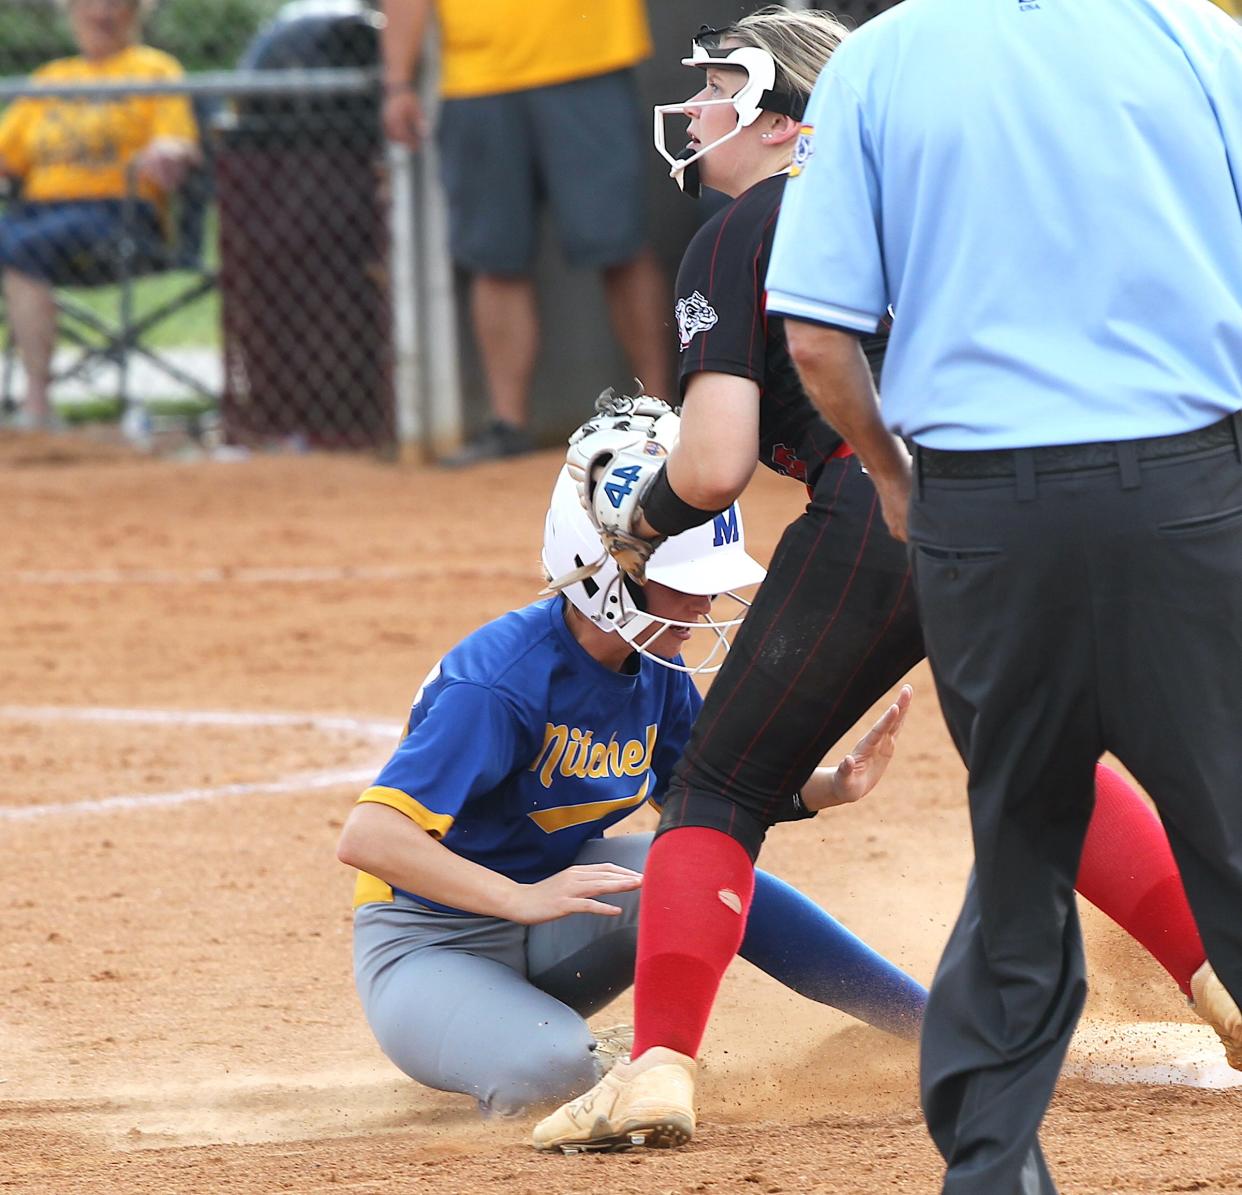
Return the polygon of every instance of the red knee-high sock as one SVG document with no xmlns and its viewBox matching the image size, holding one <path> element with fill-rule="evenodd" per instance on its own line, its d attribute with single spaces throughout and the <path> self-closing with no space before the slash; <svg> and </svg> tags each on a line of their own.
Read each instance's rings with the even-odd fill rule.
<svg viewBox="0 0 1242 1195">
<path fill-rule="evenodd" d="M 635 982 L 635 1022 L 634 1059 L 653 1046 L 662 1046 L 696 1057 L 722 976 L 741 944 L 754 887 L 754 867 L 743 846 L 719 830 L 684 826 L 657 837 L 647 858 L 642 891 Z"/>
<path fill-rule="evenodd" d="M 1103 765 L 1096 766 L 1096 803 L 1084 845 L 1077 883 L 1078 892 L 1118 924 L 1149 951 L 1189 997 L 1191 976 L 1205 960 L 1205 951 L 1164 829 L 1158 818 L 1120 775 Z"/>
</svg>

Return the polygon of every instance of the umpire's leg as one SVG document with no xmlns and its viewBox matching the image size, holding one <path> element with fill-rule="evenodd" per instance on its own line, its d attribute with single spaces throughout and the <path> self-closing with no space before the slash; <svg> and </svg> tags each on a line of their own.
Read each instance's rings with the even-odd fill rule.
<svg viewBox="0 0 1242 1195">
<path fill-rule="evenodd" d="M 1142 464 L 1139 485 L 1125 495 L 1126 517 L 1114 520 L 1120 529 L 1108 545 L 1118 559 L 1107 572 L 1113 587 L 1100 600 L 1103 713 L 1107 742 L 1154 799 L 1168 833 L 1210 961 L 1235 999 L 1242 1006 L 1242 461 L 1242 452 L 1232 445 L 1191 459 L 1153 461 Z"/>
<path fill-rule="evenodd" d="M 1013 482 L 927 482 L 911 510 L 911 554 L 928 651 L 947 723 L 970 771 L 969 795 L 977 868 L 933 984 L 924 1023 L 921 1086 L 928 1128 L 948 1164 L 944 1190 L 955 1195 L 1044 1195 L 1055 1191 L 1036 1138 L 1086 993 L 1081 941 L 1073 892 L 1081 849 L 1093 802 L 1093 770 L 1099 754 L 1085 581 L 1089 545 L 1077 539 L 1073 496 L 1046 492 L 1020 501 Z"/>
</svg>

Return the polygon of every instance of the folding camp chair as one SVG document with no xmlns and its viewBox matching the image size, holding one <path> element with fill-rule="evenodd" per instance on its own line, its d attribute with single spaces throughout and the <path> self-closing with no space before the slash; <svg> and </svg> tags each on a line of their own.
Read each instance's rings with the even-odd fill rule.
<svg viewBox="0 0 1242 1195">
<path fill-rule="evenodd" d="M 217 287 L 216 273 L 206 262 L 206 225 L 212 194 L 213 171 L 207 161 L 193 169 L 170 202 L 170 237 L 157 246 L 138 235 L 136 188 L 132 179 L 125 203 L 122 234 L 107 260 L 93 264 L 89 286 L 116 285 L 119 296 L 119 311 L 115 321 L 103 317 L 90 307 L 60 291 L 57 295 L 60 340 L 69 342 L 75 350 L 73 357 L 54 371 L 52 383 L 92 376 L 102 364 L 116 367 L 117 395 L 123 419 L 142 409 L 131 387 L 130 364 L 135 355 L 214 407 L 218 397 L 203 380 L 185 369 L 167 352 L 152 348 L 147 340 L 154 329 Z M 139 279 L 172 272 L 188 273 L 185 283 L 151 310 L 137 314 L 134 294 Z M 14 392 L 15 354 L 11 331 L 6 325 L 4 336 L 3 376 L 0 380 L 0 408 L 10 413 L 17 407 Z M 211 127 L 200 111 L 200 129 Z"/>
</svg>

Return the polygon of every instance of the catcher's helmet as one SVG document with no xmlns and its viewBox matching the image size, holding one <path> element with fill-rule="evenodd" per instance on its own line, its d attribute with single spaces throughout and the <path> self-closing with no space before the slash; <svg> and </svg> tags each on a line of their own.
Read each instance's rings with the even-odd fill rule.
<svg viewBox="0 0 1242 1195">
<path fill-rule="evenodd" d="M 647 579 L 687 594 L 725 596 L 738 606 L 737 618 L 719 619 L 711 612 L 699 623 L 682 622 L 647 613 L 641 587 L 628 580 L 604 550 L 600 537 L 581 505 L 574 480 L 564 467 L 556 481 L 546 519 L 542 561 L 549 578 L 560 578 L 598 563 L 598 569 L 560 588 L 570 602 L 597 627 L 618 633 L 637 651 L 660 664 L 681 671 L 710 674 L 718 670 L 729 645 L 729 634 L 742 620 L 748 603 L 732 591 L 758 584 L 766 576 L 763 567 L 746 553 L 740 509 L 736 503 L 707 523 L 670 538 L 655 550 L 647 565 Z M 670 661 L 645 649 L 673 625 L 709 631 L 714 640 L 703 659 L 694 665 Z"/>
</svg>

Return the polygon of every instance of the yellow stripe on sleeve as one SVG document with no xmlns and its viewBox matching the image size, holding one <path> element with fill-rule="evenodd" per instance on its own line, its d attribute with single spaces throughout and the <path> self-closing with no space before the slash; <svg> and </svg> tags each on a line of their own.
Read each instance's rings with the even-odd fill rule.
<svg viewBox="0 0 1242 1195">
<path fill-rule="evenodd" d="M 388 806 L 408 817 L 425 831 L 437 838 L 442 838 L 455 820 L 449 815 L 433 813 L 407 794 L 400 790 L 383 786 L 371 786 L 358 799 L 357 804 L 374 803 Z M 393 899 L 393 888 L 379 878 L 359 870 L 356 880 L 353 905 L 355 909 L 367 903 L 391 903 Z"/>
<path fill-rule="evenodd" d="M 383 786 L 372 786 L 363 792 L 356 804 L 374 803 L 388 806 L 405 815 L 417 825 L 434 837 L 442 839 L 451 827 L 454 820 L 452 816 L 433 812 L 401 790 Z"/>
<path fill-rule="evenodd" d="M 393 903 L 393 890 L 391 886 L 374 876 L 361 871 L 357 873 L 353 905 L 354 909 L 369 903 Z"/>
</svg>

